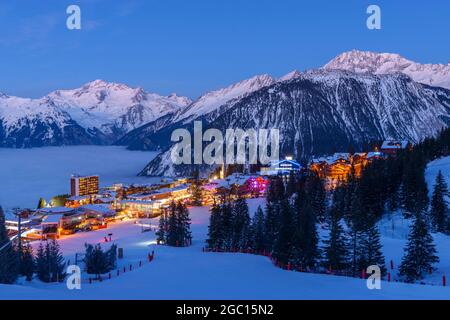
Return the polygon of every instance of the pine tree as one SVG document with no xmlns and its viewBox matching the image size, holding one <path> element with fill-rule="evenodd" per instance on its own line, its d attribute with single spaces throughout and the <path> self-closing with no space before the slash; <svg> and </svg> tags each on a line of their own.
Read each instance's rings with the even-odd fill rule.
<svg viewBox="0 0 450 320">
<path fill-rule="evenodd" d="M 347 218 L 347 222 L 351 229 L 350 236 L 351 241 L 350 246 L 350 269 L 353 276 L 357 276 L 360 271 L 360 263 L 361 251 L 360 242 L 363 230 L 364 230 L 367 217 L 364 213 L 361 203 L 361 200 L 359 190 L 357 185 L 351 192 L 349 210 L 351 213 Z"/>
<path fill-rule="evenodd" d="M 316 223 L 316 217 L 312 210 L 311 199 L 305 191 L 296 194 L 294 202 L 294 211 L 293 218 L 294 226 L 292 256 L 291 261 L 295 267 L 303 270 L 316 267 L 317 261 L 320 255 L 318 244 L 319 240 Z"/>
<path fill-rule="evenodd" d="M 100 244 L 95 245 L 87 244 L 85 246 L 86 251 L 85 252 L 84 262 L 87 274 L 94 275 L 98 278 L 103 274 L 109 272 L 110 262 L 107 255 L 103 251 Z"/>
<path fill-rule="evenodd" d="M 182 245 L 179 243 L 178 236 L 178 223 L 177 210 L 175 202 L 172 201 L 168 210 L 167 232 L 166 233 L 166 245 L 174 247 Z"/>
<path fill-rule="evenodd" d="M 64 270 L 65 268 L 65 264 L 58 242 L 54 240 L 46 243 L 45 248 L 41 243 L 39 246 L 36 258 L 36 273 L 38 278 L 43 282 L 49 283 L 54 282 L 62 282 L 66 275 Z"/>
<path fill-rule="evenodd" d="M 166 225 L 168 224 L 167 217 L 166 213 L 164 212 L 165 213 L 161 214 L 159 221 L 159 225 L 158 229 L 156 233 L 157 239 L 158 244 L 165 244 L 166 242 L 166 231 L 168 226 Z"/>
<path fill-rule="evenodd" d="M 19 264 L 18 255 L 15 249 L 8 236 L 5 224 L 5 216 L 3 211 L 0 206 L 0 283 L 5 284 L 11 284 L 15 282 L 19 274 Z"/>
<path fill-rule="evenodd" d="M 264 227 L 265 233 L 264 237 L 266 242 L 265 249 L 270 252 L 273 252 L 274 246 L 279 233 L 280 223 L 280 207 L 279 203 L 272 203 L 268 202 L 266 206 L 265 225 Z"/>
<path fill-rule="evenodd" d="M 27 281 L 31 281 L 33 277 L 35 267 L 35 263 L 33 253 L 32 247 L 28 244 L 28 245 L 23 247 L 23 253 L 22 251 L 20 266 L 21 272 L 20 272 L 22 276 L 25 276 Z"/>
<path fill-rule="evenodd" d="M 294 222 L 292 210 L 290 205 L 287 199 L 280 202 L 280 220 L 279 231 L 275 243 L 273 252 L 273 256 L 277 261 L 283 265 L 287 265 L 291 261 L 292 255 L 293 243 L 292 243 L 294 231 L 295 231 L 293 223 Z"/>
<path fill-rule="evenodd" d="M 341 224 L 338 216 L 332 216 L 331 220 L 331 224 L 330 233 L 328 239 L 324 240 L 324 266 L 327 268 L 331 268 L 331 270 L 342 271 L 346 271 L 349 267 L 349 248 L 348 241 Z"/>
<path fill-rule="evenodd" d="M 376 265 L 380 268 L 383 275 L 387 274 L 386 273 L 385 260 L 382 251 L 382 247 L 380 239 L 380 234 L 375 222 L 364 230 L 361 235 L 360 246 L 360 251 L 361 255 L 359 258 L 359 265 L 361 270 L 366 270 L 370 266 Z"/>
<path fill-rule="evenodd" d="M 222 209 L 221 205 L 214 203 L 210 211 L 211 215 L 210 216 L 210 224 L 208 230 L 208 235 L 207 244 L 209 249 L 213 250 L 217 248 L 223 248 L 222 225 Z"/>
<path fill-rule="evenodd" d="M 232 211 L 232 221 L 233 219 L 232 228 L 232 241 L 231 245 L 233 249 L 247 249 L 249 245 L 249 233 L 250 219 L 248 206 L 245 198 L 239 197 L 234 204 Z"/>
<path fill-rule="evenodd" d="M 440 232 L 446 232 L 447 230 L 448 209 L 445 197 L 448 193 L 448 188 L 443 175 L 440 170 L 437 176 L 431 203 L 431 210 L 430 212 L 432 224 L 435 231 Z"/>
<path fill-rule="evenodd" d="M 51 240 L 49 247 L 49 252 L 48 257 L 49 255 L 50 276 L 51 282 L 63 282 L 66 275 L 65 270 L 65 261 L 64 259 L 58 243 L 56 240 Z"/>
<path fill-rule="evenodd" d="M 190 229 L 191 220 L 190 220 L 188 208 L 181 202 L 176 203 L 172 202 L 170 206 L 168 215 L 167 224 L 167 229 L 165 234 L 166 240 L 166 244 L 170 246 L 177 247 L 184 247 L 190 245 L 192 241 L 192 235 Z"/>
<path fill-rule="evenodd" d="M 230 251 L 234 248 L 232 247 L 233 225 L 233 206 L 228 202 L 227 202 L 222 205 L 221 211 L 222 213 L 221 220 L 222 230 L 221 230 L 223 242 L 222 249 L 225 251 Z"/>
<path fill-rule="evenodd" d="M 200 182 L 197 178 L 192 185 L 191 188 L 191 192 L 192 198 L 191 196 L 192 201 L 192 205 L 198 207 L 203 205 L 203 195 L 204 191 L 200 184 Z"/>
<path fill-rule="evenodd" d="M 183 246 L 190 246 L 192 242 L 192 234 L 190 228 L 191 224 L 191 220 L 189 215 L 189 211 L 186 205 L 181 202 L 179 202 L 177 206 L 177 210 L 179 222 L 179 241 L 182 247 Z"/>
<path fill-rule="evenodd" d="M 107 258 L 108 265 L 108 269 L 107 272 L 116 269 L 117 265 L 117 245 L 115 244 L 113 244 L 106 252 L 105 254 Z"/>
<path fill-rule="evenodd" d="M 436 250 L 433 241 L 433 239 L 427 227 L 427 224 L 422 215 L 417 215 L 408 238 L 408 243 L 406 249 L 406 253 L 399 268 L 400 274 L 407 282 L 414 282 L 423 279 L 424 275 L 432 268 L 434 264 L 439 262 L 439 259 L 436 255 Z"/>
<path fill-rule="evenodd" d="M 259 206 L 252 220 L 251 228 L 252 232 L 252 248 L 257 252 L 261 252 L 266 249 L 265 228 L 265 218 L 264 213 L 261 207 Z"/>
<path fill-rule="evenodd" d="M 325 220 L 327 207 L 326 202 L 326 192 L 324 184 L 322 180 L 316 175 L 314 175 L 311 180 L 312 180 L 312 184 L 311 188 L 312 190 L 311 194 L 312 202 L 312 208 L 318 222 L 324 222 Z"/>
<path fill-rule="evenodd" d="M 404 214 L 406 218 L 410 218 L 420 214 L 427 209 L 429 202 L 427 185 L 425 179 L 425 161 L 422 155 L 417 151 L 412 153 L 411 153 L 405 166 L 405 170 L 403 178 L 403 192 L 402 197 L 404 202 L 403 206 L 405 210 Z"/>
<path fill-rule="evenodd" d="M 42 242 L 39 245 L 35 261 L 35 271 L 38 278 L 40 280 L 47 283 L 50 282 L 48 260 L 45 249 Z"/>
</svg>

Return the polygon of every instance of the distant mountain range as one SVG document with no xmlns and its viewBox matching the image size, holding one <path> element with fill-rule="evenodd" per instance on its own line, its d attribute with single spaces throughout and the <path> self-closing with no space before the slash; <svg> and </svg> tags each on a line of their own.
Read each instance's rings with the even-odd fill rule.
<svg viewBox="0 0 450 320">
<path fill-rule="evenodd" d="M 31 147 L 88 144 L 111 144 L 130 131 L 158 118 L 166 114 L 174 112 L 191 104 L 189 98 L 173 95 L 166 97 L 144 91 L 142 88 L 131 88 L 122 84 L 108 83 L 100 80 L 96 80 L 74 90 L 57 90 L 40 99 L 26 99 L 0 94 L 0 147 L 27 148 Z"/>
<path fill-rule="evenodd" d="M 345 149 L 351 144 L 357 149 L 370 142 L 387 138 L 407 139 L 416 142 L 450 124 L 450 64 L 418 64 L 395 54 L 364 52 L 355 50 L 340 55 L 318 70 L 303 72 L 294 71 L 278 79 L 265 75 L 256 76 L 225 88 L 209 92 L 194 101 L 175 95 L 165 97 L 136 88 L 97 80 L 73 90 L 59 90 L 39 99 L 24 99 L 0 94 L 0 146 L 22 148 L 54 145 L 113 144 L 124 145 L 137 150 L 158 150 L 163 152 L 142 171 L 141 175 L 184 175 L 189 168 L 174 167 L 168 161 L 168 153 L 171 147 L 170 136 L 175 128 L 192 128 L 193 120 L 201 120 L 208 126 L 224 130 L 231 127 L 248 128 L 280 128 L 282 136 L 282 152 L 304 157 Z"/>
<path fill-rule="evenodd" d="M 450 90 L 421 84 L 402 74 L 378 75 L 337 70 L 317 70 L 305 73 L 291 80 L 273 84 L 226 104 L 220 108 L 196 118 L 204 122 L 204 128 L 215 128 L 225 132 L 226 128 L 257 129 L 279 129 L 281 134 L 281 155 L 293 155 L 299 158 L 309 158 L 314 155 L 321 155 L 339 151 L 347 151 L 351 145 L 357 150 L 362 150 L 374 142 L 387 138 L 408 140 L 412 142 L 418 142 L 426 137 L 435 135 L 440 130 L 450 125 Z M 183 176 L 192 173 L 192 168 L 188 166 L 175 166 L 170 159 L 171 147 L 167 143 L 174 128 L 182 127 L 183 123 L 171 123 L 155 132 L 144 135 L 154 139 L 161 138 L 162 149 L 169 148 L 146 166 L 141 175 Z M 185 128 L 193 129 L 190 122 Z"/>
</svg>

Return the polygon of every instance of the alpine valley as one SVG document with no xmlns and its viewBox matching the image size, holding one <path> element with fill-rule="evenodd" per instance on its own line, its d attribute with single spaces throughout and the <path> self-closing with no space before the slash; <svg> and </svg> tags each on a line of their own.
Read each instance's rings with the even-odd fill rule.
<svg viewBox="0 0 450 320">
<path fill-rule="evenodd" d="M 89 83 L 78 89 L 56 91 L 40 99 L 26 99 L 0 95 L 0 146 L 22 148 L 56 145 L 105 144 L 125 145 L 134 150 L 160 151 L 159 156 L 149 163 L 140 174 L 146 176 L 162 175 L 167 176 L 185 175 L 193 169 L 185 166 L 174 166 L 170 160 L 171 145 L 170 138 L 174 129 L 183 128 L 192 130 L 194 121 L 202 121 L 204 129 L 215 128 L 224 131 L 229 128 L 280 129 L 281 137 L 281 154 L 307 159 L 314 155 L 323 155 L 338 150 L 364 150 L 375 141 L 392 138 L 418 142 L 428 136 L 433 136 L 450 123 L 450 65 L 422 64 L 416 63 L 394 54 L 351 51 L 338 56 L 322 68 L 301 73 L 294 71 L 279 79 L 275 79 L 268 75 L 256 76 L 225 88 L 206 93 L 194 101 L 175 95 L 166 97 L 146 92 L 141 88 L 134 89 L 125 85 L 108 83 L 99 80 Z"/>
</svg>

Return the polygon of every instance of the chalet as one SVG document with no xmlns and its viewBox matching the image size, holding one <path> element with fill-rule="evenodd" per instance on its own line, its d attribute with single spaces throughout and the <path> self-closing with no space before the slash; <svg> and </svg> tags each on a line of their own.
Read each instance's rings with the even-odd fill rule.
<svg viewBox="0 0 450 320">
<path fill-rule="evenodd" d="M 381 147 L 381 152 L 385 153 L 385 154 L 393 156 L 397 155 L 399 151 L 405 150 L 410 147 L 410 143 L 407 141 L 403 141 L 387 140 L 389 141 L 384 141 Z"/>
</svg>

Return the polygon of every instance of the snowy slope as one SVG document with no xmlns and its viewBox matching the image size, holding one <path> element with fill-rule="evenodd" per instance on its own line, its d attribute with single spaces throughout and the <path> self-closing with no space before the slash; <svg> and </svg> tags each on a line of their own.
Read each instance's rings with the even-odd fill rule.
<svg viewBox="0 0 450 320">
<path fill-rule="evenodd" d="M 450 61 L 447 65 L 441 64 L 420 64 L 407 59 L 397 54 L 387 53 L 377 53 L 354 50 L 342 54 L 338 56 L 323 67 L 325 70 L 345 70 L 360 73 L 387 74 L 398 73 L 402 73 L 411 77 L 414 81 L 428 85 L 442 87 L 450 89 Z"/>
<path fill-rule="evenodd" d="M 283 271 L 273 266 L 267 258 L 252 255 L 236 254 L 202 253 L 202 248 L 206 238 L 209 215 L 208 208 L 193 208 L 191 212 L 194 245 L 189 248 L 174 248 L 155 246 L 155 232 L 142 233 L 140 226 L 131 221 L 112 225 L 111 229 L 76 235 L 62 239 L 60 243 L 66 257 L 73 261 L 75 253 L 83 251 L 84 243 L 99 243 L 107 233 L 113 233 L 113 240 L 124 249 L 125 259 L 119 262 L 119 267 L 128 267 L 133 264 L 134 270 L 100 283 L 88 284 L 85 275 L 81 291 L 68 291 L 65 285 L 43 284 L 36 281 L 30 284 L 11 286 L 0 286 L 0 299 L 164 299 L 319 299 L 449 299 L 450 289 L 438 286 L 401 284 L 382 282 L 382 290 L 368 290 L 365 281 L 351 278 Z M 143 260 L 153 249 L 156 253 L 154 262 L 145 265 L 141 268 L 137 268 L 139 261 Z M 403 242 L 394 239 L 385 243 L 399 250 L 403 247 Z M 254 212 L 259 204 L 263 204 L 262 199 L 250 200 L 250 209 Z M 395 252 L 395 261 L 399 260 L 399 252 Z M 153 226 L 157 225 L 159 221 L 153 220 Z M 450 261 L 448 256 L 443 263 Z"/>
</svg>

